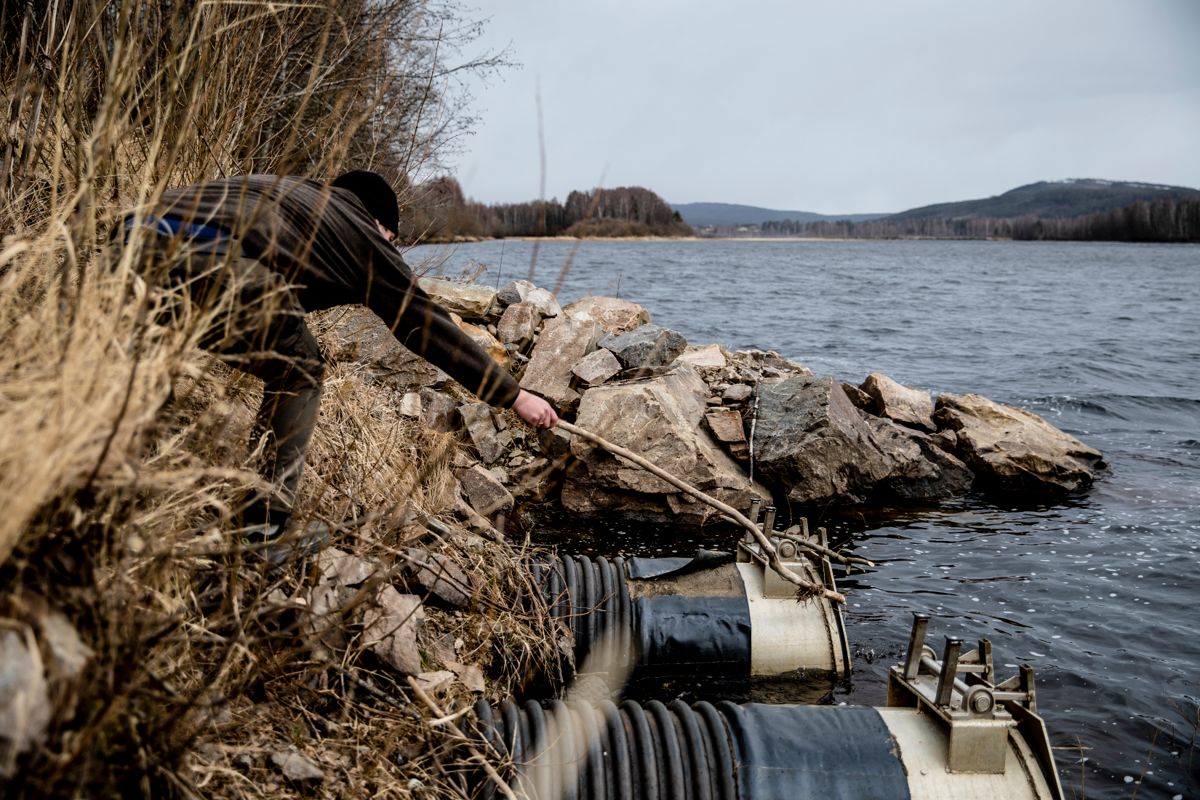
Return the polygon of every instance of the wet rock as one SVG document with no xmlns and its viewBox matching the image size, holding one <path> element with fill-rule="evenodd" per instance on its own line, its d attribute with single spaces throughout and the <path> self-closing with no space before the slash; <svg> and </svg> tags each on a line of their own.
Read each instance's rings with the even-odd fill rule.
<svg viewBox="0 0 1200 800">
<path fill-rule="evenodd" d="M 15 773 L 15 757 L 44 742 L 51 718 L 51 708 L 41 655 L 32 633 L 25 629 L 24 635 L 14 630 L 0 630 L 0 746 L 0 777 L 12 777 Z"/>
<path fill-rule="evenodd" d="M 904 503 L 944 500 L 965 495 L 972 486 L 974 474 L 962 461 L 939 447 L 931 436 L 880 417 L 868 417 L 866 421 L 880 449 L 885 453 L 890 464 L 888 473 L 871 491 L 873 501 L 897 501 Z"/>
<path fill-rule="evenodd" d="M 407 559 L 406 573 L 430 595 L 451 608 L 464 608 L 470 605 L 474 584 L 469 575 L 451 559 L 439 553 L 434 553 L 418 548 L 411 548 L 406 551 Z"/>
<path fill-rule="evenodd" d="M 480 465 L 475 465 L 457 473 L 466 500 L 476 512 L 485 517 L 491 518 L 497 514 L 510 512 L 514 504 L 514 498 L 496 476 Z"/>
<path fill-rule="evenodd" d="M 797 505 L 836 503 L 852 505 L 863 502 L 878 482 L 889 475 L 893 465 L 880 449 L 867 423 L 834 379 L 799 375 L 774 383 L 763 383 L 759 390 L 759 408 L 755 439 L 756 461 L 765 480 L 782 488 L 790 502 Z"/>
<path fill-rule="evenodd" d="M 458 402 L 448 395 L 429 388 L 422 388 L 418 395 L 422 403 L 421 420 L 426 427 L 439 432 L 450 432 L 457 428 L 458 414 L 457 416 Z"/>
<path fill-rule="evenodd" d="M 934 408 L 932 397 L 928 392 L 904 386 L 887 376 L 880 373 L 871 373 L 860 386 L 861 391 L 871 398 L 870 412 L 878 416 L 885 417 L 899 423 L 931 432 L 936 429 L 932 419 Z"/>
<path fill-rule="evenodd" d="M 701 428 L 707 386 L 692 367 L 680 364 L 667 374 L 644 382 L 595 386 L 584 395 L 578 414 L 579 426 L 645 457 L 649 461 L 736 508 L 746 507 L 752 496 L 767 497 L 766 489 L 751 483 L 736 462 Z M 578 514 L 617 511 L 634 518 L 701 524 L 715 517 L 715 510 L 686 496 L 671 484 L 579 438 L 571 444 L 579 463 L 568 475 L 562 491 L 563 507 Z"/>
<path fill-rule="evenodd" d="M 572 316 L 583 313 L 595 320 L 606 333 L 617 335 L 628 332 L 651 321 L 650 311 L 638 304 L 627 300 L 603 296 L 590 296 L 564 307 L 564 313 Z"/>
<path fill-rule="evenodd" d="M 485 403 L 468 403 L 458 409 L 464 427 L 482 462 L 487 465 L 495 463 L 506 454 L 506 443 L 498 432 L 491 407 Z"/>
<path fill-rule="evenodd" d="M 319 783 L 323 781 L 325 776 L 323 771 L 310 759 L 293 747 L 282 751 L 278 751 L 270 755 L 270 762 L 288 779 L 299 784 L 310 783 Z"/>
<path fill-rule="evenodd" d="M 418 285 L 444 308 L 468 320 L 486 320 L 490 309 L 496 300 L 497 292 L 491 288 L 477 284 L 467 284 L 435 278 L 421 278 Z"/>
<path fill-rule="evenodd" d="M 601 330 L 596 322 L 590 319 L 561 316 L 548 321 L 533 348 L 520 386 L 543 397 L 562 412 L 574 406 L 579 401 L 579 393 L 571 387 L 572 377 L 571 369 L 585 356 L 595 349 L 596 342 Z"/>
<path fill-rule="evenodd" d="M 622 369 L 621 364 L 611 352 L 601 347 L 583 358 L 572 368 L 572 372 L 584 385 L 593 386 L 602 384 Z"/>
<path fill-rule="evenodd" d="M 414 595 L 403 595 L 390 585 L 382 585 L 375 595 L 373 605 L 364 611 L 363 641 L 377 657 L 401 673 L 415 675 L 421 671 L 421 659 L 416 640 L 418 627 L 425 615 L 420 598 Z"/>
<path fill-rule="evenodd" d="M 705 412 L 705 420 L 709 429 L 717 440 L 722 443 L 728 452 L 739 461 L 748 459 L 749 453 L 748 443 L 745 435 L 742 417 L 738 411 L 726 408 L 714 408 Z"/>
<path fill-rule="evenodd" d="M 1077 491 L 1091 485 L 1096 472 L 1105 466 L 1101 453 L 1051 425 L 1040 417 L 1028 411 L 997 403 L 979 395 L 941 394 L 934 417 L 940 427 L 954 431 L 957 445 L 956 454 L 976 473 L 978 484 L 986 490 L 1005 494 L 1054 495 Z"/>
<path fill-rule="evenodd" d="M 533 340 L 541 320 L 541 315 L 532 303 L 520 302 L 508 306 L 503 313 L 497 326 L 497 337 L 500 342 L 506 345 L 515 344 L 521 349 Z"/>
<path fill-rule="evenodd" d="M 608 335 L 601 340 L 601 346 L 611 351 L 625 368 L 634 368 L 664 366 L 672 363 L 686 349 L 687 343 L 683 336 L 674 331 L 655 325 L 647 324 L 627 333 L 616 336 Z"/>
<path fill-rule="evenodd" d="M 715 370 L 724 369 L 728 362 L 723 350 L 719 344 L 711 344 L 703 347 L 689 346 L 677 357 L 677 361 L 689 364 L 702 370 Z"/>
</svg>

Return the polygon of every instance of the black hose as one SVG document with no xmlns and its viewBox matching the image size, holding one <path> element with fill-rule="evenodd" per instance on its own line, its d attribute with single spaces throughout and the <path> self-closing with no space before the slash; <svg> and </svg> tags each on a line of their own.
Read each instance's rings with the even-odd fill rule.
<svg viewBox="0 0 1200 800">
<path fill-rule="evenodd" d="M 480 700 L 475 707 L 478 736 L 499 749 L 499 758 L 492 754 L 495 762 L 503 765 L 506 756 L 518 771 L 511 782 L 530 796 L 588 800 L 644 798 L 648 800 L 710 800 L 713 786 L 732 779 L 734 759 L 729 756 L 727 735 L 707 736 L 701 711 L 677 700 L 668 705 L 652 701 L 644 706 L 627 700 L 618 707 L 606 699 L 596 706 L 554 700 L 544 705 L 529 700 L 520 707 L 507 700 L 494 711 Z M 710 774 L 711 767 L 723 763 L 727 771 L 725 776 Z M 554 745 L 550 754 L 540 752 L 548 742 Z M 494 797 L 494 788 L 488 787 L 483 796 Z M 735 792 L 717 797 L 733 800 Z"/>
</svg>

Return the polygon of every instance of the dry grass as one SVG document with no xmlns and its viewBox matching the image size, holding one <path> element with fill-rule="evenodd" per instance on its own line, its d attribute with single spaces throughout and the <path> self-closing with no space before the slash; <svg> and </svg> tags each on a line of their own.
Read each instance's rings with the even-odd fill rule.
<svg viewBox="0 0 1200 800">
<path fill-rule="evenodd" d="M 257 479 L 257 453 L 247 439 L 260 388 L 195 347 L 209 319 L 198 313 L 169 328 L 156 324 L 155 308 L 173 299 L 152 282 L 140 281 L 140 233 L 115 258 L 105 247 L 107 229 L 121 209 L 148 208 L 167 185 L 246 171 L 330 174 L 348 158 L 398 177 L 413 172 L 456 129 L 439 94 L 440 40 L 452 9 L 420 2 L 212 3 L 52 0 L 48 6 L 5 3 L 0 63 L 7 125 L 0 149 L 0 481 L 0 627 L 33 635 L 45 650 L 50 612 L 64 613 L 92 652 L 82 675 L 73 678 L 50 663 L 52 718 L 45 742 L 14 761 L 5 796 L 457 796 L 468 789 L 462 749 L 415 704 L 405 684 L 364 650 L 356 607 L 337 614 L 343 645 L 333 650 L 317 642 L 303 605 L 317 574 L 292 571 L 273 578 L 250 566 L 229 535 L 231 508 Z M 557 663 L 555 635 L 542 614 L 520 612 L 515 596 L 534 596 L 516 556 L 505 547 L 458 533 L 439 537 L 415 521 L 448 511 L 448 468 L 456 442 L 395 414 L 394 395 L 342 364 L 330 374 L 298 511 L 335 522 L 355 519 L 334 544 L 395 566 L 379 580 L 397 579 L 410 545 L 445 553 L 471 575 L 472 601 L 461 613 L 429 608 L 420 643 L 431 669 L 449 656 L 484 669 L 492 696 L 504 695 Z M 289 744 L 310 756 L 326 773 L 321 786 L 304 788 L 285 780 L 268 757 Z M 457 683 L 442 699 L 444 706 L 466 703 L 471 695 Z"/>
</svg>

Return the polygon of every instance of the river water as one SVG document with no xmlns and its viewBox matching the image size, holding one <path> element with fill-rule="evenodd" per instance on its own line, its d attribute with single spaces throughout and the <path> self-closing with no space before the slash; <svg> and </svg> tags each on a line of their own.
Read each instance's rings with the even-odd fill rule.
<svg viewBox="0 0 1200 800">
<path fill-rule="evenodd" d="M 819 520 L 848 548 L 882 566 L 839 581 L 848 598 L 846 623 L 855 658 L 853 679 L 831 695 L 834 702 L 883 704 L 886 670 L 903 652 L 913 611 L 932 613 L 931 644 L 945 635 L 992 639 L 1001 678 L 1014 674 L 1019 661 L 1036 667 L 1039 709 L 1048 723 L 1068 798 L 1200 798 L 1200 569 L 1200 247 L 1095 243 L 686 241 L 555 242 L 504 241 L 410 251 L 409 262 L 449 274 L 486 264 L 482 282 L 497 284 L 531 276 L 539 286 L 555 287 L 564 303 L 590 293 L 624 296 L 649 308 L 655 322 L 683 333 L 691 343 L 774 350 L 815 370 L 856 384 L 873 370 L 933 392 L 976 393 L 1030 410 L 1103 452 L 1112 468 L 1086 496 L 1053 505 L 1000 507 L 977 497 L 937 509 L 851 520 Z"/>
</svg>

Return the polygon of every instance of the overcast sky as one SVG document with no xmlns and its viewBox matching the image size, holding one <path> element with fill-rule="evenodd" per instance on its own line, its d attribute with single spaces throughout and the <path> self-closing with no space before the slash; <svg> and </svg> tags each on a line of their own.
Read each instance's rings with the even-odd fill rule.
<svg viewBox="0 0 1200 800">
<path fill-rule="evenodd" d="M 1200 0 L 941 0 L 820 2 L 797 0 L 493 0 L 476 4 L 479 16 L 491 18 L 476 49 L 506 49 L 519 65 L 472 89 L 480 122 L 452 164 L 466 194 L 484 202 L 526 201 L 539 196 L 537 96 L 540 90 L 546 151 L 546 197 L 564 198 L 570 190 L 642 184 L 674 203 L 716 201 L 826 213 L 890 212 L 936 202 L 991 196 L 1036 180 L 1087 177 L 1200 186 Z"/>
</svg>

